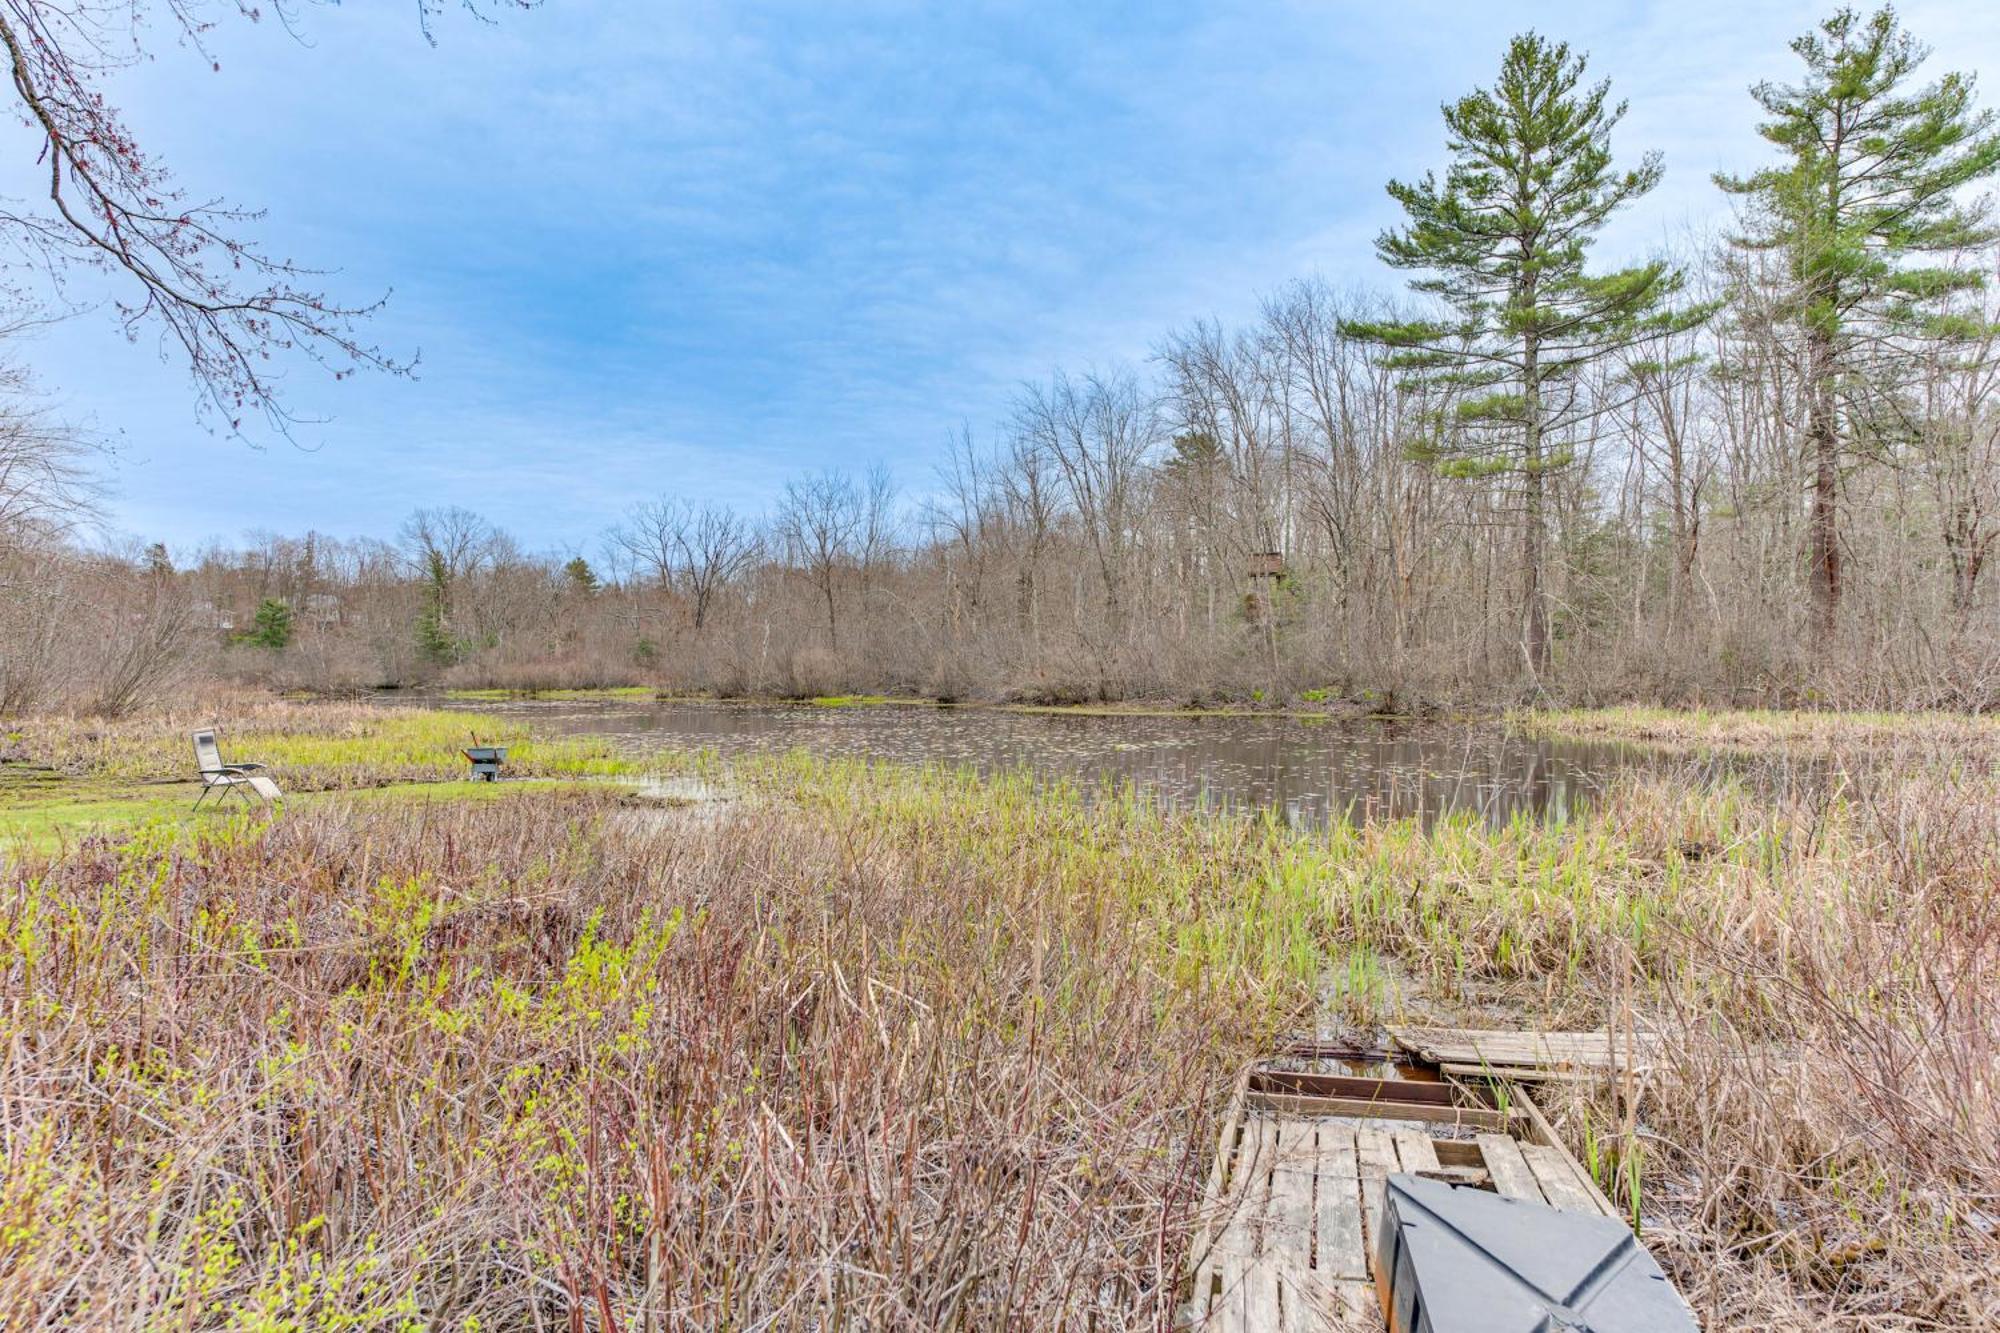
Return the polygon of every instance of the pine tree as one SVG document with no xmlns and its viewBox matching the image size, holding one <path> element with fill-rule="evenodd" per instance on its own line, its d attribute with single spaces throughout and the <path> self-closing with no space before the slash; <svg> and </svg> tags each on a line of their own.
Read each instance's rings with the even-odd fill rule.
<svg viewBox="0 0 2000 1333">
<path fill-rule="evenodd" d="M 238 642 L 275 651 L 282 650 L 291 644 L 294 633 L 294 615 L 290 605 L 281 599 L 266 597 L 260 603 L 254 615 L 251 630 L 237 638 Z"/>
<path fill-rule="evenodd" d="M 593 595 L 600 590 L 601 584 L 599 577 L 585 558 L 578 554 L 563 565 L 563 574 L 571 590 L 583 596 Z"/>
<path fill-rule="evenodd" d="M 1522 545 L 1521 642 L 1528 669 L 1538 678 L 1550 660 L 1545 501 L 1548 479 L 1573 461 L 1566 440 L 1594 407 L 1580 389 L 1586 367 L 1647 333 L 1700 317 L 1701 312 L 1670 313 L 1667 302 L 1682 288 L 1682 273 L 1660 261 L 1593 276 L 1584 268 L 1588 251 L 1610 216 L 1652 189 L 1662 176 L 1659 156 L 1648 153 L 1633 170 L 1615 170 L 1608 141 L 1626 106 L 1608 104 L 1609 81 L 1584 86 L 1587 57 L 1530 32 L 1510 41 L 1496 84 L 1443 106 L 1450 160 L 1443 177 L 1388 184 L 1408 223 L 1377 238 L 1377 254 L 1393 267 L 1424 272 L 1410 286 L 1449 307 L 1450 318 L 1346 325 L 1349 333 L 1397 348 L 1391 361 L 1452 404 L 1433 421 L 1434 434 L 1411 449 L 1450 475 L 1506 478 L 1518 488 Z"/>
<path fill-rule="evenodd" d="M 432 550 L 423 557 L 425 580 L 423 604 L 416 627 L 418 647 L 423 656 L 433 664 L 443 666 L 454 664 L 460 658 L 462 645 L 450 628 L 450 576 L 447 563 L 442 555 Z"/>
<path fill-rule="evenodd" d="M 1751 93 L 1770 118 L 1758 131 L 1783 154 L 1782 162 L 1746 177 L 1717 176 L 1717 185 L 1748 200 L 1748 227 L 1737 246 L 1781 253 L 1790 285 L 1778 315 L 1798 335 L 1804 370 L 1804 442 L 1813 472 L 1808 558 L 1817 632 L 1823 640 L 1835 630 L 1843 590 L 1838 511 L 1842 462 L 1858 445 L 1871 387 L 1888 382 L 1912 339 L 1941 333 L 1942 302 L 1979 281 L 1978 273 L 1911 263 L 1911 258 L 1963 249 L 1991 238 L 1986 200 L 1963 199 L 1964 189 L 2000 168 L 2000 137 L 1992 132 L 1994 113 L 1973 111 L 1974 80 L 1955 73 L 1912 93 L 1906 85 L 1929 54 L 1885 6 L 1865 21 L 1845 8 L 1790 45 L 1807 69 L 1800 84 L 1759 83 Z"/>
</svg>

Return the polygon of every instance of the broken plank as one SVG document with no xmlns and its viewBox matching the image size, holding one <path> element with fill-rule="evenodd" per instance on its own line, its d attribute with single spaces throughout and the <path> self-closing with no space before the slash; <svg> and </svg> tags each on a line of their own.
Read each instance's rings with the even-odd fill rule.
<svg viewBox="0 0 2000 1333">
<path fill-rule="evenodd" d="M 1496 1191 L 1500 1194 L 1539 1203 L 1546 1201 L 1516 1141 L 1504 1135 L 1494 1134 L 1479 1134 L 1477 1140 Z"/>
<path fill-rule="evenodd" d="M 1518 1107 L 1523 1113 L 1529 1130 L 1528 1138 L 1564 1152 L 1574 1167 L 1576 1176 L 1596 1203 L 1599 1211 L 1608 1216 L 1622 1216 L 1579 1161 L 1571 1154 L 1536 1101 L 1518 1085 L 1504 1085 L 1503 1090 L 1511 1105 Z"/>
<path fill-rule="evenodd" d="M 1483 1068 L 1591 1067 L 1596 1068 L 1644 1064 L 1657 1042 L 1649 1036 L 1605 1031 L 1521 1031 L 1410 1027 L 1392 1027 L 1389 1034 L 1399 1045 L 1434 1063 Z"/>
<path fill-rule="evenodd" d="M 1580 1168 L 1569 1155 L 1560 1148 L 1538 1143 L 1519 1144 L 1520 1151 L 1550 1205 L 1563 1210 L 1603 1215 L 1609 1215 L 1607 1210 L 1600 1207 L 1597 1196 L 1580 1180 Z"/>
<path fill-rule="evenodd" d="M 1427 1134 L 1412 1130 L 1397 1130 L 1392 1135 L 1400 1168 L 1404 1172 L 1435 1171 L 1440 1170 L 1440 1163 L 1431 1139 Z"/>
</svg>

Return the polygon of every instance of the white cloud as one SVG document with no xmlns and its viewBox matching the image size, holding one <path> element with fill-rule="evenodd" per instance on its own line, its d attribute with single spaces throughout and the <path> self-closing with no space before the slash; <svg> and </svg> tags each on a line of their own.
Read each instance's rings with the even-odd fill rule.
<svg viewBox="0 0 2000 1333">
<path fill-rule="evenodd" d="M 1722 208 L 1708 175 L 1761 160 L 1747 84 L 1792 73 L 1785 42 L 1820 13 L 1805 4 L 1271 4 L 1235 7 L 787 6 L 556 1 L 493 26 L 445 22 L 431 50 L 403 5 L 313 9 L 303 46 L 269 23 L 220 30 L 221 75 L 178 51 L 118 79 L 115 94 L 189 188 L 271 208 L 262 232 L 281 253 L 337 260 L 343 293 L 397 292 L 375 331 L 390 349 L 423 348 L 422 378 L 329 384 L 297 372 L 298 406 L 332 421 L 261 454 L 197 430 L 181 376 L 94 317 L 62 327 L 24 350 L 65 403 L 126 439 L 120 514 L 126 526 L 182 542 L 253 527 L 387 533 L 417 504 L 467 504 L 541 544 L 587 540 L 637 494 L 676 489 L 758 507 L 788 469 L 886 459 L 916 488 L 945 429 L 997 420 L 1017 382 L 1061 364 L 1142 360 L 1166 330 L 1200 316 L 1245 317 L 1262 294 L 1305 271 L 1392 290 L 1369 245 L 1392 211 L 1381 184 L 1441 162 L 1437 103 L 1491 77 L 1507 35 L 1530 24 L 1585 49 L 1631 107 L 1618 147 L 1666 153 L 1667 183 L 1616 227 L 1606 250 L 1637 253 Z M 1992 67 L 2000 34 L 1968 5 L 1906 4 L 1905 20 L 1939 47 L 1938 69 Z M 31 194 L 32 148 L 0 134 L 1 193 Z"/>
</svg>

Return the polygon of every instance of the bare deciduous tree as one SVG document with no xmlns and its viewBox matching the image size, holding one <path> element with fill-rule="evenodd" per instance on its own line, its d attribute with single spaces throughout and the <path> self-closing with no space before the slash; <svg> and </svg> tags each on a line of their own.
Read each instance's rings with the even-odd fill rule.
<svg viewBox="0 0 2000 1333">
<path fill-rule="evenodd" d="M 359 368 L 398 369 L 397 364 L 357 330 L 376 304 L 348 305 L 316 289 L 319 273 L 254 247 L 244 235 L 257 213 L 188 194 L 128 126 L 103 91 L 113 72 L 147 57 L 142 41 L 155 19 L 200 53 L 217 16 L 232 12 L 254 20 L 261 12 L 250 0 L 0 0 L 0 41 L 22 118 L 41 139 L 46 198 L 38 210 L 0 212 L 0 234 L 29 261 L 57 278 L 74 266 L 107 272 L 122 284 L 117 309 L 128 331 L 151 325 L 180 353 L 204 401 L 236 430 L 251 411 L 282 431 L 293 421 L 278 399 L 270 358 L 274 352 L 296 352 L 343 376 Z M 468 11 L 529 7 L 535 0 L 460 0 Z M 445 0 L 416 0 L 424 27 L 445 7 Z M 293 4 L 278 0 L 274 9 L 289 24 Z"/>
<path fill-rule="evenodd" d="M 847 474 L 836 470 L 827 470 L 786 483 L 777 513 L 776 530 L 790 561 L 817 592 L 823 604 L 829 649 L 839 650 L 837 587 L 843 573 L 856 564 L 872 505 Z"/>
<path fill-rule="evenodd" d="M 1076 380 L 1059 371 L 1047 386 L 1029 385 L 1016 400 L 1014 424 L 1027 449 L 1051 459 L 1070 505 L 1082 525 L 1101 582 L 1104 610 L 1111 633 L 1121 632 L 1127 614 L 1128 555 L 1139 510 L 1143 466 L 1159 442 L 1159 422 L 1154 402 L 1131 373 L 1089 373 Z"/>
<path fill-rule="evenodd" d="M 632 507 L 625 521 L 608 534 L 611 544 L 654 578 L 660 586 L 680 594 L 686 601 L 690 626 L 698 636 L 706 626 L 719 593 L 758 557 L 758 536 L 748 521 L 727 506 L 661 498 Z"/>
</svg>

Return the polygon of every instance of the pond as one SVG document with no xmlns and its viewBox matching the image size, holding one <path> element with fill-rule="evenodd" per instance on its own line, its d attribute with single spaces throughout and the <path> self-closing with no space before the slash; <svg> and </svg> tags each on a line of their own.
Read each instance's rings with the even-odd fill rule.
<svg viewBox="0 0 2000 1333">
<path fill-rule="evenodd" d="M 1272 716 L 1100 715 L 1019 712 L 975 707 L 849 706 L 593 701 L 450 705 L 526 716 L 541 730 L 609 735 L 637 751 L 711 749 L 724 756 L 808 751 L 817 755 L 969 767 L 984 774 L 1016 769 L 1092 787 L 1123 782 L 1168 805 L 1240 811 L 1270 809 L 1293 825 L 1317 825 L 1343 815 L 1356 820 L 1415 816 L 1428 821 L 1446 812 L 1470 812 L 1497 824 L 1524 813 L 1561 820 L 1617 773 L 1636 767 L 1665 769 L 1670 761 L 1631 747 L 1534 739 L 1489 725 L 1313 720 Z"/>
</svg>

